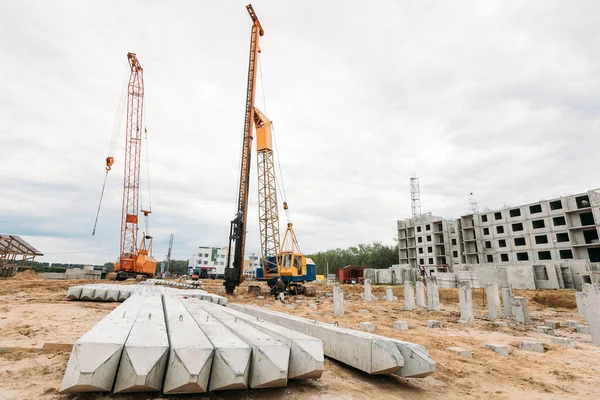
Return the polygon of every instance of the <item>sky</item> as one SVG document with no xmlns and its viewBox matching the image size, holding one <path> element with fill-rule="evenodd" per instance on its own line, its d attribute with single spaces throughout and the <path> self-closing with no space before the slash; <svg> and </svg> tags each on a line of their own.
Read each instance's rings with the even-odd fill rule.
<svg viewBox="0 0 600 400">
<path fill-rule="evenodd" d="M 591 1 L 333 1 L 288 2 L 257 0 L 252 3 L 263 27 L 256 106 L 274 121 L 278 170 L 301 249 L 306 253 L 376 241 L 393 245 L 397 220 L 411 217 L 409 177 L 419 176 L 422 211 L 453 218 L 468 212 L 470 192 L 482 209 L 522 204 L 598 188 L 597 161 L 600 144 L 600 2 Z M 251 22 L 243 1 L 132 1 L 0 1 L 0 201 L 0 232 L 20 235 L 45 254 L 39 261 L 101 264 L 118 258 L 125 134 L 122 122 L 114 168 L 109 174 L 95 237 L 91 235 L 105 172 L 104 166 L 128 68 L 126 53 L 135 52 L 144 70 L 147 139 L 142 157 L 142 206 L 152 205 L 149 227 L 157 260 L 165 259 L 170 233 L 174 234 L 173 259 L 186 259 L 199 246 L 227 246 L 230 221 L 235 213 L 240 148 L 242 140 Z M 246 253 L 259 253 L 256 158 L 254 149 Z M 281 212 L 281 230 L 287 219 Z"/>
</svg>

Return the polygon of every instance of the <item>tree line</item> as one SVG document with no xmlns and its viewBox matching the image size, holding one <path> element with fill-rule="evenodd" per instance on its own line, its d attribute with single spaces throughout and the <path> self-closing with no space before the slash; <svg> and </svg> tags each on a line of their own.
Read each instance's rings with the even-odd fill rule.
<svg viewBox="0 0 600 400">
<path fill-rule="evenodd" d="M 307 256 L 316 264 L 317 274 L 324 274 L 328 263 L 328 271 L 331 275 L 338 269 L 348 265 L 367 266 L 371 268 L 388 268 L 393 265 L 399 263 L 399 255 L 397 245 L 390 246 L 382 244 L 381 242 L 374 242 L 371 244 L 360 244 L 356 246 L 351 246 L 346 249 L 332 249 L 315 253 Z"/>
</svg>

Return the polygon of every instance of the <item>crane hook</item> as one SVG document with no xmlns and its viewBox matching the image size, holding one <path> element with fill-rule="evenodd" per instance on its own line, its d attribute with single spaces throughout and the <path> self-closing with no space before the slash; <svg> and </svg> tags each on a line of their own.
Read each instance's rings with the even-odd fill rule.
<svg viewBox="0 0 600 400">
<path fill-rule="evenodd" d="M 110 171 L 112 166 L 114 163 L 114 157 L 107 157 L 106 160 L 106 171 Z"/>
</svg>

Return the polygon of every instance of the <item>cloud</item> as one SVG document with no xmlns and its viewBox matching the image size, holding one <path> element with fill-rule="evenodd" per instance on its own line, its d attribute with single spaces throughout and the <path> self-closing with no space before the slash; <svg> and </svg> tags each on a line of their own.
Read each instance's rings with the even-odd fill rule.
<svg viewBox="0 0 600 400">
<path fill-rule="evenodd" d="M 481 208 L 525 203 L 595 188 L 597 184 L 594 150 L 600 143 L 597 133 L 600 126 L 600 48 L 596 42 L 600 5 L 590 2 L 413 2 L 381 1 L 368 5 L 360 1 L 303 2 L 295 4 L 259 1 L 253 4 L 264 27 L 257 104 L 273 120 L 285 192 L 302 250 L 310 252 L 377 240 L 392 244 L 397 219 L 410 217 L 409 175 L 416 172 L 421 182 L 422 211 L 451 217 L 468 211 L 468 193 L 473 192 Z M 165 257 L 169 234 L 175 233 L 174 254 L 183 259 L 199 245 L 226 246 L 230 220 L 235 214 L 239 156 L 243 125 L 250 22 L 242 2 L 201 3 L 183 0 L 169 3 L 155 1 L 53 2 L 36 1 L 6 2 L 0 6 L 0 76 L 0 145 L 4 168 L 0 168 L 0 231 L 27 236 L 46 256 L 42 260 L 102 263 L 116 259 L 119 239 L 124 134 L 121 130 L 115 165 L 109 176 L 96 237 L 91 236 L 117 104 L 127 70 L 126 52 L 135 51 L 144 69 L 152 214 L 150 224 L 157 258 Z M 259 252 L 256 165 L 252 166 L 247 252 Z M 147 192 L 147 168 L 142 164 L 143 193 Z M 149 207 L 146 193 L 141 200 Z"/>
</svg>

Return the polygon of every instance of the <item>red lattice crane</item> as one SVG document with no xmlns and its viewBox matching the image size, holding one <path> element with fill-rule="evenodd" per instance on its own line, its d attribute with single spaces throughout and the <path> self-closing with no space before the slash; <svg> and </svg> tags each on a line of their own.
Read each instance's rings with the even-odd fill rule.
<svg viewBox="0 0 600 400">
<path fill-rule="evenodd" d="M 127 53 L 130 70 L 130 74 L 127 95 L 127 107 L 124 180 L 119 259 L 115 266 L 115 271 L 119 280 L 138 275 L 153 276 L 156 269 L 156 260 L 151 256 L 152 238 L 144 233 L 138 247 L 138 217 L 140 189 L 140 162 L 143 122 L 144 92 L 143 69 L 134 53 Z M 107 157 L 107 170 L 110 170 L 114 161 L 113 157 Z M 144 216 L 148 217 L 150 210 L 141 210 Z"/>
</svg>

